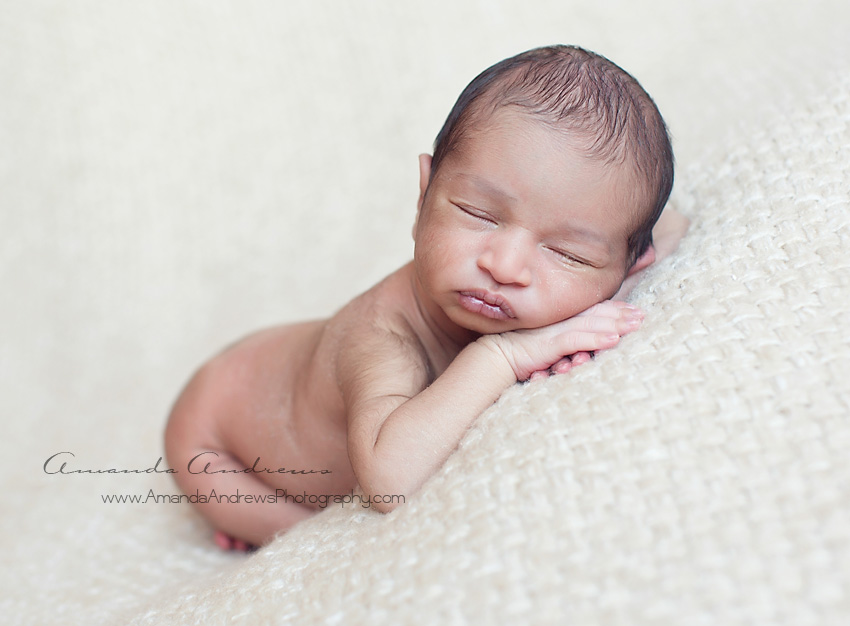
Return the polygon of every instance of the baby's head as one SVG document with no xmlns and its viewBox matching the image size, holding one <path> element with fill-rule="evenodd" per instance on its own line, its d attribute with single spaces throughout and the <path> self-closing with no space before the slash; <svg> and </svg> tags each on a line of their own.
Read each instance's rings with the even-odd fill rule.
<svg viewBox="0 0 850 626">
<path fill-rule="evenodd" d="M 670 194 L 673 181 L 673 157 L 666 127 L 652 100 L 633 78 L 605 58 L 575 47 L 557 46 L 531 50 L 492 66 L 473 80 L 461 94 L 436 140 L 434 156 L 420 156 L 420 199 L 414 231 L 414 263 L 419 284 L 453 323 L 481 334 L 544 326 L 572 316 L 616 294 L 626 276 L 653 261 L 652 230 Z"/>
<path fill-rule="evenodd" d="M 430 173 L 432 180 L 446 157 L 459 149 L 470 132 L 483 129 L 499 109 L 507 108 L 522 113 L 560 132 L 587 157 L 618 167 L 628 168 L 632 184 L 631 208 L 635 217 L 635 227 L 629 239 L 629 268 L 645 252 L 652 241 L 652 230 L 670 196 L 674 174 L 673 152 L 664 120 L 651 98 L 633 77 L 604 57 L 574 46 L 550 46 L 531 50 L 502 61 L 483 71 L 462 92 L 436 139 Z"/>
</svg>

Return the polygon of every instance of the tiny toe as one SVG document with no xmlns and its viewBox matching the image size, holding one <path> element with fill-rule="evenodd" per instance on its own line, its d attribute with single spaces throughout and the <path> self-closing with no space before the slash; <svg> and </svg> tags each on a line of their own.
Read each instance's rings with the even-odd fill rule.
<svg viewBox="0 0 850 626">
<path fill-rule="evenodd" d="M 219 548 L 226 551 L 252 552 L 258 549 L 258 546 L 252 544 L 240 539 L 235 538 L 221 531 L 215 531 L 214 536 L 214 541 Z"/>
<path fill-rule="evenodd" d="M 233 539 L 223 532 L 221 531 L 216 531 L 214 535 L 214 541 L 218 547 L 224 550 L 229 550 L 233 549 Z"/>
</svg>

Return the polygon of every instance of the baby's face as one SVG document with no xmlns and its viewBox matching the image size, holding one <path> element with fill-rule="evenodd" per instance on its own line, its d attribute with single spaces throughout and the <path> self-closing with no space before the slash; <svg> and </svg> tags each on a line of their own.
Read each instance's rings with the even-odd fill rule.
<svg viewBox="0 0 850 626">
<path fill-rule="evenodd" d="M 483 132 L 473 132 L 443 161 L 421 202 L 414 229 L 416 274 L 424 290 L 455 324 L 478 333 L 498 333 L 521 328 L 536 328 L 566 319 L 615 294 L 626 274 L 627 240 L 633 226 L 633 211 L 626 205 L 628 178 L 617 168 L 590 160 L 571 147 L 563 135 L 522 114 L 501 109 L 486 123 Z M 427 159 L 421 173 L 423 190 L 430 170 Z"/>
</svg>

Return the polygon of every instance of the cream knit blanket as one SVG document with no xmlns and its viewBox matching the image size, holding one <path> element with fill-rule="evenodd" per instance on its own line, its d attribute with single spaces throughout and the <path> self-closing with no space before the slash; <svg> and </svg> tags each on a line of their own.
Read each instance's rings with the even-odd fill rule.
<svg viewBox="0 0 850 626">
<path fill-rule="evenodd" d="M 677 254 L 651 271 L 633 297 L 649 314 L 642 330 L 566 377 L 515 387 L 479 419 L 454 456 L 412 501 L 388 515 L 352 508 L 331 510 L 292 531 L 220 579 L 160 604 L 136 624 L 206 624 L 249 615 L 252 623 L 381 623 L 502 624 L 541 623 L 840 624 L 850 618 L 850 336 L 850 74 L 825 96 L 735 145 L 723 160 L 683 173 L 676 197 L 677 207 L 694 221 Z"/>
</svg>

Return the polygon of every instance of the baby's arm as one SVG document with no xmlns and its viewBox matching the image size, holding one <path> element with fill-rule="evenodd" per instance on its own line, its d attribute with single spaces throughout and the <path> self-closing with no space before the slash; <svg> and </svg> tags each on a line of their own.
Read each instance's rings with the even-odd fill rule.
<svg viewBox="0 0 850 626">
<path fill-rule="evenodd" d="M 340 372 L 348 414 L 349 455 L 360 485 L 368 495 L 410 495 L 441 467 L 475 418 L 490 406 L 514 382 L 527 379 L 533 372 L 549 367 L 564 355 L 613 347 L 621 336 L 638 328 L 642 315 L 635 307 L 618 302 L 605 301 L 572 318 L 543 328 L 483 336 L 463 349 L 443 373 L 428 387 L 422 369 L 410 376 L 411 355 L 367 363 L 358 360 L 367 354 L 342 359 Z M 378 510 L 389 511 L 394 505 L 375 503 Z"/>
</svg>

